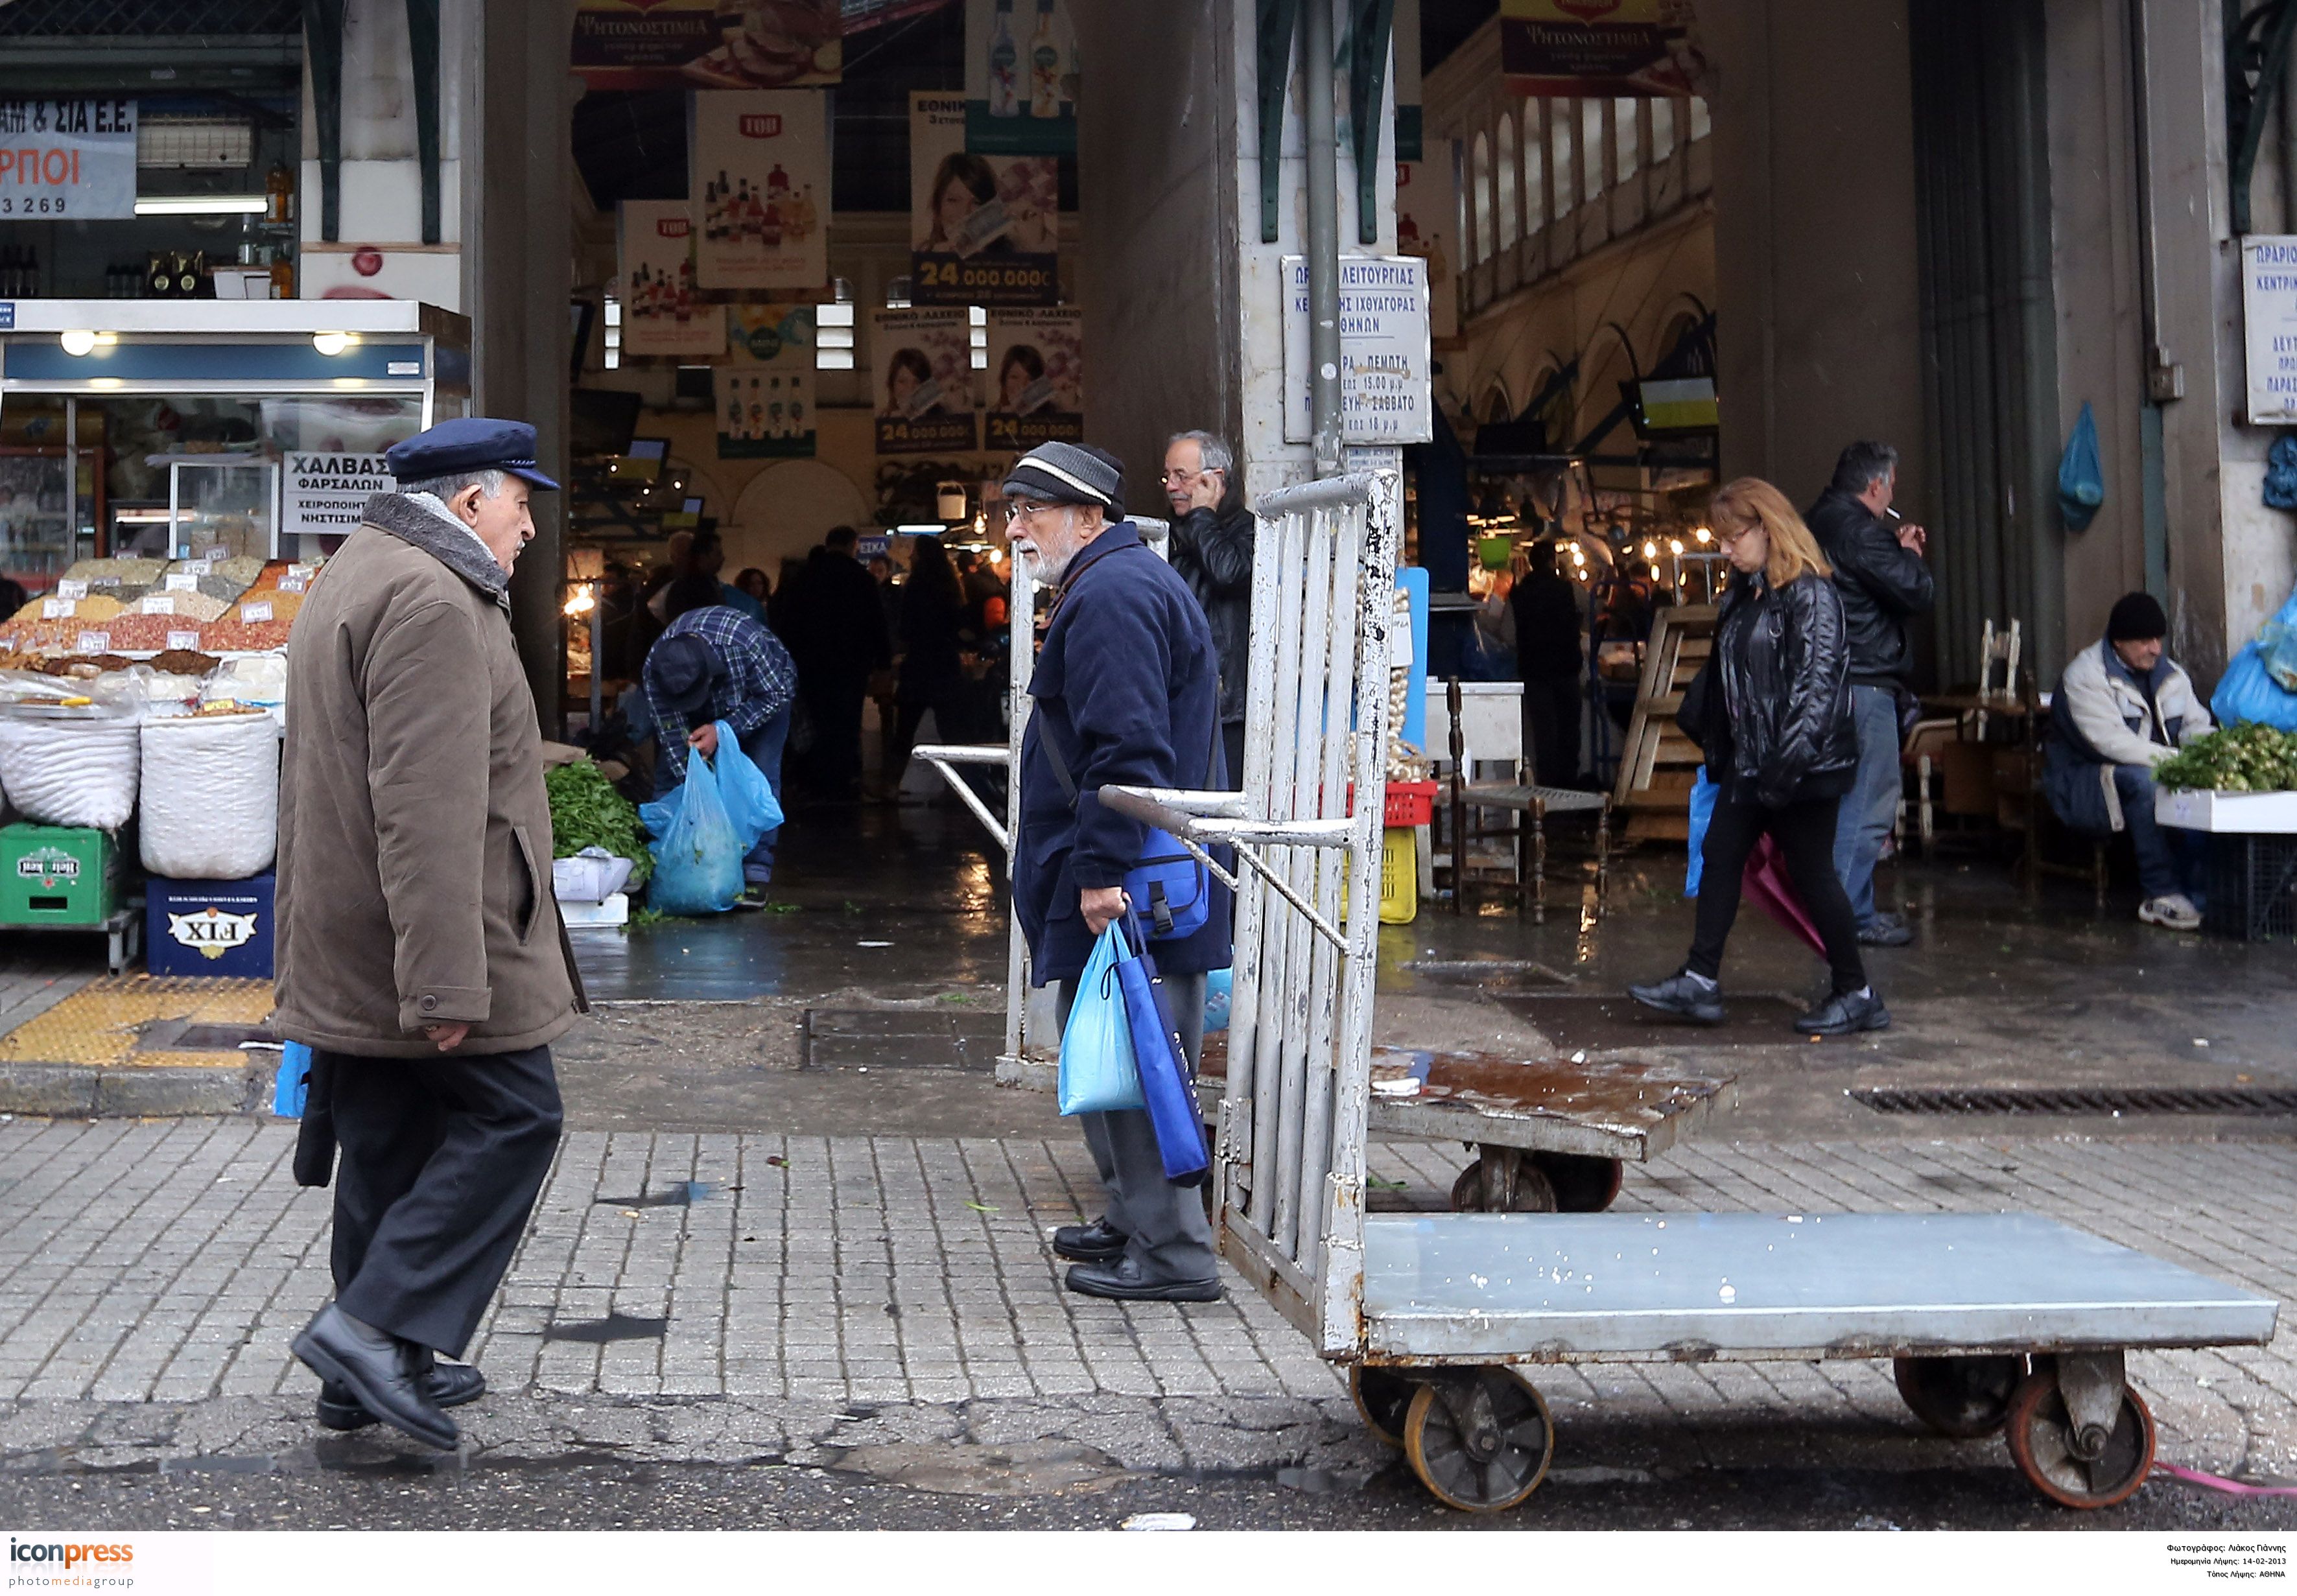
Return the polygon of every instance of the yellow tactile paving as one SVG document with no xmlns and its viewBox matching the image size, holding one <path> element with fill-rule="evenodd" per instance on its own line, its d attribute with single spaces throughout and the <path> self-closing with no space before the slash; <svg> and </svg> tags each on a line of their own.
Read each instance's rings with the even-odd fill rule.
<svg viewBox="0 0 2297 1596">
<path fill-rule="evenodd" d="M 264 980 L 134 976 L 114 976 L 99 978 L 0 1039 L 0 1061 L 104 1065 L 236 1067 L 246 1061 L 239 1051 L 144 1051 L 136 1049 L 139 1029 L 153 1021 L 181 1019 L 195 1024 L 255 1025 L 264 1021 L 274 1008 L 272 983 Z"/>
</svg>

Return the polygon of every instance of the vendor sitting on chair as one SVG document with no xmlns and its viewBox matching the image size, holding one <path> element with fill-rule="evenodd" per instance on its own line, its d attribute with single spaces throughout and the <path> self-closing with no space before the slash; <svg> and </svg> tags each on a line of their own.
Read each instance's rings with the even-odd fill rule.
<svg viewBox="0 0 2297 1596">
<path fill-rule="evenodd" d="M 2163 651 L 2168 622 L 2161 604 L 2146 593 L 2123 596 L 2112 607 L 2104 639 L 2077 654 L 2065 670 L 2052 707 L 2045 749 L 2045 788 L 2053 810 L 2070 829 L 2100 840 L 2126 829 L 2136 850 L 2141 884 L 2140 921 L 2183 932 L 2200 927 L 2198 840 L 2186 831 L 2161 827 L 2155 819 L 2153 769 L 2184 744 L 2212 729 L 2212 720 L 2194 693 L 2190 679 Z"/>
</svg>

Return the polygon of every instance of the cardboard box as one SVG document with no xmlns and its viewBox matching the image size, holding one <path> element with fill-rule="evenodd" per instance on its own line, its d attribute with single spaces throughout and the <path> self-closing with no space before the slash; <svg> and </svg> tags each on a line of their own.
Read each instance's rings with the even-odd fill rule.
<svg viewBox="0 0 2297 1596">
<path fill-rule="evenodd" d="M 274 974 L 275 876 L 269 872 L 243 881 L 198 882 L 152 877 L 147 884 L 146 967 L 152 975 L 271 979 Z"/>
<path fill-rule="evenodd" d="M 2297 792 L 2251 793 L 2156 789 L 2156 820 L 2162 825 L 2204 832 L 2245 834 L 2297 834 Z"/>
</svg>

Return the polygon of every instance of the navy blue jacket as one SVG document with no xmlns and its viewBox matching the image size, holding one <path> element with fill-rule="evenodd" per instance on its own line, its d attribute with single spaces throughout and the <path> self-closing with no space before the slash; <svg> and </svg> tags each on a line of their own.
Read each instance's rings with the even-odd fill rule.
<svg viewBox="0 0 2297 1596">
<path fill-rule="evenodd" d="M 1132 522 L 1111 524 L 1074 558 L 1065 582 L 1030 682 L 1033 704 L 1022 752 L 1020 820 L 1014 862 L 1015 908 L 1032 952 L 1033 977 L 1038 985 L 1081 975 L 1094 941 L 1079 910 L 1080 890 L 1117 885 L 1141 854 L 1146 827 L 1097 801 L 1103 786 L 1220 789 L 1226 780 L 1215 720 L 1220 668 L 1206 617 L 1184 579 L 1145 545 Z M 1230 962 L 1230 895 L 1214 881 L 1206 926 L 1190 937 L 1155 945 L 1155 960 L 1165 974 L 1190 974 L 1225 967 Z M 1074 807 L 1045 748 L 1049 737 L 1058 749 L 1079 794 Z"/>
</svg>

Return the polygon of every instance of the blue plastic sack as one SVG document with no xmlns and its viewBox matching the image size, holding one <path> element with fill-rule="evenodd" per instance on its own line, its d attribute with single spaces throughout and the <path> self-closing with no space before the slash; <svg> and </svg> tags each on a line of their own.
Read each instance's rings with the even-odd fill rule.
<svg viewBox="0 0 2297 1596">
<path fill-rule="evenodd" d="M 1168 1181 L 1185 1187 L 1201 1185 L 1207 1177 L 1209 1164 L 1188 1059 L 1170 1008 L 1166 990 L 1157 975 L 1137 913 L 1128 909 L 1123 920 L 1129 955 L 1115 966 L 1126 1015 L 1140 1091 L 1157 1142 L 1164 1172 Z"/>
<path fill-rule="evenodd" d="M 687 760 L 687 780 L 665 799 L 642 808 L 641 819 L 656 836 L 650 843 L 656 867 L 647 884 L 648 906 L 663 914 L 688 916 L 727 912 L 744 892 L 743 860 L 747 849 L 735 832 L 710 761 L 697 756 Z"/>
<path fill-rule="evenodd" d="M 784 812 L 765 775 L 743 749 L 729 722 L 717 720 L 718 753 L 713 763 L 720 796 L 745 855 L 762 836 L 783 824 Z"/>
<path fill-rule="evenodd" d="M 2057 476 L 2057 497 L 2065 530 L 2077 532 L 2087 530 L 2104 501 L 2104 491 L 2096 426 L 2091 405 L 2085 401 L 2062 455 Z"/>
<path fill-rule="evenodd" d="M 307 1104 L 312 1050 L 307 1044 L 290 1041 L 284 1043 L 280 1065 L 276 1076 L 273 1112 L 278 1117 L 301 1118 Z"/>
<path fill-rule="evenodd" d="M 2268 468 L 2262 489 L 2262 500 L 2267 506 L 2285 510 L 2297 510 L 2297 437 L 2285 432 L 2276 440 L 2269 451 Z"/>
<path fill-rule="evenodd" d="M 2224 674 L 2211 702 L 2211 711 L 2221 727 L 2242 722 L 2261 722 L 2285 731 L 2297 732 L 2297 695 L 2279 686 L 2268 673 L 2260 644 L 2252 641 L 2238 652 Z"/>
<path fill-rule="evenodd" d="M 1696 897 L 1699 893 L 1703 874 L 1703 844 L 1719 792 L 1719 786 L 1709 778 L 1705 765 L 1698 769 L 1689 803 L 1688 862 L 1685 892 L 1685 897 Z"/>
<path fill-rule="evenodd" d="M 1206 1008 L 1203 1030 L 1206 1034 L 1226 1031 L 1230 1025 L 1232 1000 L 1233 968 L 1223 968 L 1209 972 L 1206 978 Z"/>
<path fill-rule="evenodd" d="M 1144 1105 L 1130 1029 L 1115 967 L 1127 955 L 1122 933 L 1114 922 L 1102 934 L 1074 986 L 1074 997 L 1063 1032 L 1058 1076 L 1058 1112 L 1063 1115 L 1142 1108 Z"/>
</svg>

